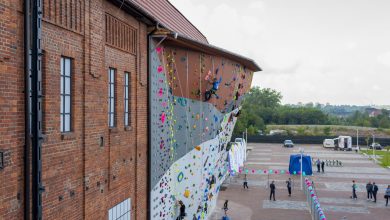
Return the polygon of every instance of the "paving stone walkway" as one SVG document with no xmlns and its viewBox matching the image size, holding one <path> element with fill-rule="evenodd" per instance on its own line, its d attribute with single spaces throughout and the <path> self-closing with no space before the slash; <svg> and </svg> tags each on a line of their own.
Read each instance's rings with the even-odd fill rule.
<svg viewBox="0 0 390 220">
<path fill-rule="evenodd" d="M 288 170 L 289 155 L 298 153 L 298 148 L 303 147 L 306 153 L 317 159 L 318 156 L 321 160 L 339 160 L 343 162 L 343 167 L 325 167 L 325 173 L 315 173 L 311 178 L 315 183 L 317 194 L 328 219 L 335 220 L 343 219 L 354 220 L 385 220 L 390 219 L 390 207 L 385 207 L 383 196 L 385 189 L 390 182 L 390 170 L 381 167 L 362 155 L 352 152 L 335 151 L 312 145 L 303 145 L 292 148 L 282 148 L 280 144 L 247 144 L 250 149 L 245 165 L 245 169 L 259 169 Z M 249 172 L 248 177 L 249 190 L 244 190 L 242 186 L 244 174 L 240 174 L 228 180 L 225 185 L 227 189 L 221 192 L 219 196 L 216 209 L 209 219 L 214 220 L 222 220 L 223 212 L 222 207 L 225 200 L 229 200 L 229 209 L 228 214 L 231 220 L 279 220 L 310 220 L 311 218 L 305 196 L 300 189 L 300 176 L 292 176 L 293 184 L 293 192 L 292 197 L 288 197 L 285 182 L 290 175 L 273 174 L 267 175 Z M 365 184 L 369 181 L 375 181 L 379 188 L 377 203 L 366 200 Z M 351 200 L 351 182 L 353 178 L 357 181 L 358 189 L 358 200 Z M 276 186 L 276 201 L 269 201 L 269 183 L 274 179 Z"/>
</svg>

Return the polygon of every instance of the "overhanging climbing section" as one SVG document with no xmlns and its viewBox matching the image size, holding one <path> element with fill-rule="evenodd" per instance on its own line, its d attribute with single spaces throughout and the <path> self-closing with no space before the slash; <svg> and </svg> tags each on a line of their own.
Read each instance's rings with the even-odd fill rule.
<svg viewBox="0 0 390 220">
<path fill-rule="evenodd" d="M 215 205 L 220 186 L 229 171 L 228 146 L 237 117 L 241 100 L 244 94 L 249 91 L 253 72 L 238 63 L 220 56 L 214 56 L 166 43 L 160 43 L 151 38 L 149 51 L 150 101 L 151 160 L 150 175 L 150 219 L 175 219 L 179 214 L 178 201 L 182 201 L 186 208 L 186 214 L 192 218 L 195 214 L 197 219 L 205 219 Z"/>
</svg>

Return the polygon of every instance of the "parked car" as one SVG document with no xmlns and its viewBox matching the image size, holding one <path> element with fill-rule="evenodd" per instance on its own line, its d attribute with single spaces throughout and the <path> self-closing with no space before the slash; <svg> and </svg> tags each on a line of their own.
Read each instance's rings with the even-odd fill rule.
<svg viewBox="0 0 390 220">
<path fill-rule="evenodd" d="M 384 148 L 378 143 L 372 143 L 369 147 L 369 149 L 371 149 L 375 148 L 375 150 L 381 150 Z"/>
<path fill-rule="evenodd" d="M 290 148 L 291 146 L 291 148 L 294 147 L 294 143 L 290 140 L 285 140 L 283 144 L 283 148 L 284 147 Z"/>
<path fill-rule="evenodd" d="M 326 148 L 335 148 L 335 140 L 333 139 L 325 139 L 323 142 L 323 147 Z"/>
</svg>

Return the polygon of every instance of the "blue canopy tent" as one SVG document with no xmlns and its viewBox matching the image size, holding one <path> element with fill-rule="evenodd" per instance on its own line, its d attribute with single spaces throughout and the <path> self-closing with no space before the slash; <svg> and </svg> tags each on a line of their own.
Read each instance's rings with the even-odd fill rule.
<svg viewBox="0 0 390 220">
<path fill-rule="evenodd" d="M 301 155 L 299 154 L 295 155 L 290 155 L 289 171 L 292 175 L 294 172 L 299 173 L 301 169 L 300 167 L 301 165 L 300 163 Z M 305 175 L 312 175 L 312 170 L 311 157 L 307 155 L 303 155 L 302 160 L 303 160 L 302 165 L 302 171 L 305 172 Z"/>
</svg>

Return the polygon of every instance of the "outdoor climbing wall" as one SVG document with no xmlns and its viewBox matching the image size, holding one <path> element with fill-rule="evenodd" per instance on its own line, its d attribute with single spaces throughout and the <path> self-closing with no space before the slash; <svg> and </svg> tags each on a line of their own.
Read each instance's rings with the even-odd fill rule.
<svg viewBox="0 0 390 220">
<path fill-rule="evenodd" d="M 250 88 L 253 73 L 239 64 L 226 59 L 176 47 L 171 45 L 159 44 L 151 39 L 150 48 L 150 97 L 151 165 L 150 180 L 151 188 L 150 197 L 151 219 L 176 219 L 179 213 L 179 207 L 177 203 L 180 199 L 185 205 L 188 218 L 206 219 L 208 214 L 215 205 L 220 185 L 224 180 L 229 170 L 229 166 L 227 146 L 231 137 L 242 97 Z M 213 88 L 218 88 L 211 94 L 211 98 L 206 100 L 205 93 Z M 214 82 L 218 82 L 217 87 Z"/>
</svg>

